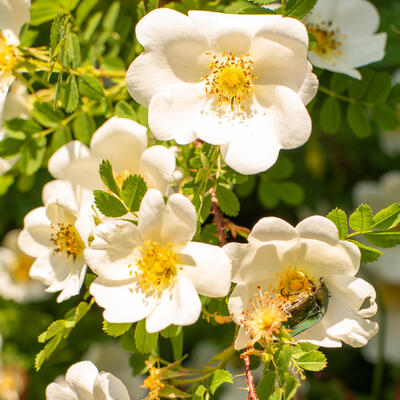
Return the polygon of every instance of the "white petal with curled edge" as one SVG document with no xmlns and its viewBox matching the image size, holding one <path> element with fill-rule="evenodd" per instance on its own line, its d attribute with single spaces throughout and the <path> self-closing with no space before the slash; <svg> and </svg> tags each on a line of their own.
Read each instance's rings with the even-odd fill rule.
<svg viewBox="0 0 400 400">
<path fill-rule="evenodd" d="M 299 95 L 304 104 L 307 105 L 314 97 L 317 94 L 319 83 L 317 76 L 313 73 L 312 72 L 312 65 L 309 61 L 308 64 L 308 72 L 305 79 L 298 92 Z"/>
<path fill-rule="evenodd" d="M 147 128 L 134 121 L 126 118 L 112 117 L 103 124 L 94 134 L 91 140 L 90 149 L 101 159 L 105 159 L 110 161 L 116 174 L 120 173 L 125 170 L 129 170 L 132 174 L 139 170 L 140 157 L 147 147 Z"/>
<path fill-rule="evenodd" d="M 180 251 L 178 261 L 181 265 L 184 264 L 181 274 L 190 280 L 194 285 L 198 293 L 205 296 L 214 297 L 222 297 L 227 295 L 230 289 L 231 277 L 231 262 L 225 253 L 220 247 L 198 242 L 190 242 L 185 248 Z M 188 261 L 186 265 L 186 260 Z"/>
<path fill-rule="evenodd" d="M 74 265 L 69 274 L 65 282 L 65 285 L 60 294 L 57 298 L 58 303 L 62 302 L 78 294 L 79 294 L 81 288 L 85 277 L 86 271 L 86 267 L 83 262 L 82 258 L 79 260 L 75 260 Z M 49 288 L 46 290 L 50 291 Z"/>
<path fill-rule="evenodd" d="M 110 373 L 102 372 L 96 377 L 93 390 L 94 400 L 128 400 L 130 399 L 128 391 L 124 384 L 116 377 Z"/>
<path fill-rule="evenodd" d="M 94 239 L 89 248 L 85 249 L 84 254 L 86 262 L 89 266 L 99 277 L 110 280 L 119 281 L 130 279 L 135 271 L 135 262 L 140 253 L 136 250 L 138 246 L 144 246 L 138 229 L 135 225 L 127 221 L 117 220 L 113 220 L 97 226 L 94 231 Z"/>
<path fill-rule="evenodd" d="M 141 157 L 140 162 L 139 174 L 143 176 L 149 188 L 154 188 L 165 194 L 169 185 L 172 181 L 176 163 L 173 153 L 163 146 L 157 145 L 149 148 L 144 151 Z"/>
<path fill-rule="evenodd" d="M 138 284 L 135 280 L 127 280 L 119 282 L 111 281 L 98 278 L 90 285 L 90 292 L 95 298 L 96 303 L 101 307 L 105 308 L 103 316 L 106 321 L 113 323 L 123 323 L 134 322 L 144 319 L 154 308 L 157 302 L 154 298 L 145 295 Z"/>
<path fill-rule="evenodd" d="M 93 387 L 98 371 L 94 364 L 89 361 L 81 361 L 71 366 L 68 370 L 66 374 L 66 381 L 73 391 L 77 393 L 79 399 L 86 400 L 91 400 L 93 397 Z"/>
<path fill-rule="evenodd" d="M 27 254 L 33 257 L 38 257 L 44 253 L 47 252 L 49 247 L 52 247 L 50 221 L 47 217 L 45 207 L 39 207 L 29 212 L 24 219 L 24 228 L 20 234 L 18 240 L 19 247 Z"/>
<path fill-rule="evenodd" d="M 242 349 L 248 347 L 248 344 L 251 343 L 251 339 L 247 332 L 243 326 L 240 326 L 238 334 L 234 344 L 234 349 L 237 350 L 237 351 Z"/>
<path fill-rule="evenodd" d="M 316 324 L 312 326 L 308 329 L 293 337 L 298 342 L 308 342 L 314 344 L 318 346 L 333 348 L 337 347 L 341 347 L 342 345 L 341 341 L 327 333 L 327 329 L 325 325 L 322 320 Z"/>
<path fill-rule="evenodd" d="M 48 218 L 53 224 L 57 224 L 72 225 L 74 224 L 79 215 L 74 204 L 69 204 L 65 201 L 60 199 L 60 195 L 59 198 L 54 198 L 47 202 L 46 209 L 46 214 Z"/>
</svg>

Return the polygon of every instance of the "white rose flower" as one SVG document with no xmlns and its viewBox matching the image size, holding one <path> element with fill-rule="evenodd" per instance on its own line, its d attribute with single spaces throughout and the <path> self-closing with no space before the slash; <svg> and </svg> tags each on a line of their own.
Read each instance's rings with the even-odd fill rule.
<svg viewBox="0 0 400 400">
<path fill-rule="evenodd" d="M 98 172 L 100 163 L 104 158 L 111 162 L 117 183 L 121 183 L 130 174 L 141 174 L 150 188 L 156 188 L 165 194 L 169 185 L 172 181 L 175 168 L 175 157 L 166 147 L 157 145 L 147 148 L 147 136 L 145 127 L 129 119 L 112 117 L 95 132 L 91 140 L 90 149 L 79 141 L 73 141 L 61 147 L 49 160 L 48 167 L 51 174 L 58 179 L 66 180 L 92 190 L 97 189 L 104 189 L 104 185 L 101 180 Z"/>
<path fill-rule="evenodd" d="M 368 181 L 360 182 L 355 185 L 353 192 L 353 198 L 356 205 L 363 203 L 367 204 L 372 208 L 375 213 L 400 200 L 400 171 L 390 171 L 383 175 L 378 182 Z M 378 258 L 372 265 L 366 264 L 370 272 L 379 275 L 385 281 L 389 283 L 394 283 L 400 286 L 400 247 L 388 248 L 383 250 L 383 255 Z"/>
<path fill-rule="evenodd" d="M 13 230 L 7 233 L 0 248 L 0 296 L 8 300 L 13 300 L 20 303 L 41 300 L 46 296 L 43 284 L 30 278 L 29 274 L 30 268 L 34 260 L 33 258 L 22 252 L 18 245 L 17 241 L 20 230 Z"/>
<path fill-rule="evenodd" d="M 296 341 L 306 341 L 325 347 L 340 347 L 342 341 L 354 347 L 364 346 L 378 330 L 378 324 L 365 318 L 370 317 L 376 313 L 375 292 L 374 288 L 364 280 L 355 277 L 360 265 L 360 252 L 354 244 L 339 240 L 336 226 L 327 218 L 319 216 L 312 216 L 299 223 L 295 228 L 283 220 L 273 217 L 263 218 L 254 227 L 248 238 L 248 244 L 231 243 L 223 247 L 232 261 L 232 280 L 238 284 L 235 288 L 229 300 L 228 306 L 235 322 L 240 325 L 239 333 L 235 343 L 235 349 L 245 348 L 255 338 L 269 338 L 280 328 L 278 322 L 285 322 L 287 318 L 276 304 L 279 298 L 283 299 L 287 305 L 293 305 L 300 296 L 314 296 L 324 287 L 329 293 L 326 312 L 319 321 L 308 329 L 295 336 Z"/>
<path fill-rule="evenodd" d="M 24 220 L 24 228 L 19 237 L 18 244 L 25 253 L 36 259 L 30 270 L 30 277 L 41 281 L 48 286 L 47 292 L 61 292 L 56 301 L 61 302 L 79 293 L 86 271 L 83 253 L 94 225 L 90 212 L 93 197 L 91 192 L 78 186 L 62 181 L 52 181 L 45 185 L 43 192 L 43 200 L 45 207 L 36 208 L 27 214 Z"/>
<path fill-rule="evenodd" d="M 360 67 L 381 60 L 384 56 L 384 51 L 386 43 L 386 33 L 375 33 L 379 26 L 380 18 L 377 10 L 374 5 L 365 0 L 318 0 L 317 4 L 303 20 L 309 30 L 317 39 L 317 43 L 314 49 L 309 54 L 309 58 L 313 65 L 328 70 L 345 74 L 357 79 L 361 79 L 361 75 L 355 68 Z"/>
<path fill-rule="evenodd" d="M 30 0 L 1 0 L 0 5 L 0 121 L 2 121 L 2 114 L 8 91 L 14 79 L 12 71 L 16 64 L 18 59 L 18 52 L 16 47 L 19 45 L 19 34 L 21 29 L 24 24 L 29 22 L 30 18 Z"/>
<path fill-rule="evenodd" d="M 94 232 L 94 239 L 90 248 L 85 250 L 85 261 L 99 277 L 91 284 L 90 291 L 98 305 L 104 308 L 104 319 L 112 323 L 123 323 L 139 321 L 146 317 L 146 328 L 149 333 L 159 331 L 170 325 L 189 325 L 195 323 L 201 312 L 201 304 L 199 294 L 211 297 L 223 297 L 229 292 L 231 265 L 229 259 L 221 248 L 207 244 L 190 241 L 196 232 L 196 213 L 194 207 L 188 199 L 180 194 L 172 194 L 165 205 L 161 192 L 151 188 L 143 198 L 138 215 L 138 225 L 122 220 L 111 221 L 97 226 Z"/>
<path fill-rule="evenodd" d="M 392 157 L 398 155 L 400 152 L 400 124 L 395 130 L 389 131 L 381 131 L 379 135 L 379 140 L 380 146 L 383 152 L 387 155 Z M 400 83 L 400 68 L 395 71 L 393 75 L 392 82 L 394 84 Z M 398 119 L 400 122 L 400 105 L 397 105 L 397 111 Z"/>
<path fill-rule="evenodd" d="M 99 372 L 95 365 L 89 361 L 82 361 L 71 366 L 67 371 L 65 378 L 59 378 L 54 382 L 48 385 L 46 389 L 46 399 L 49 400 L 69 399 L 74 400 L 130 400 L 128 392 L 124 384 L 118 378 L 111 374 L 106 372 Z"/>
<path fill-rule="evenodd" d="M 29 118 L 31 111 L 31 106 L 29 102 L 29 96 L 26 89 L 25 85 L 18 81 L 14 81 L 11 86 L 8 93 L 4 106 L 2 119 L 5 120 L 13 118 L 22 118 L 26 119 Z M 12 157 L 2 158 L 0 156 L 0 175 L 8 171 L 18 160 L 19 156 L 10 156 Z M 0 120 L 0 140 L 3 140 L 6 135 L 5 130 L 1 126 L 1 117 Z"/>
<path fill-rule="evenodd" d="M 221 145 L 222 156 L 228 165 L 242 174 L 255 174 L 270 168 L 276 161 L 280 149 L 291 149 L 303 145 L 308 139 L 311 132 L 311 121 L 305 106 L 314 96 L 317 90 L 318 82 L 307 59 L 308 39 L 306 28 L 300 21 L 275 15 L 234 15 L 202 11 L 189 11 L 189 16 L 167 8 L 154 10 L 140 20 L 136 28 L 136 37 L 145 50 L 131 65 L 127 74 L 127 89 L 135 100 L 149 109 L 149 125 L 156 138 L 160 140 L 174 139 L 179 144 L 188 144 L 197 138 L 214 145 Z"/>
</svg>

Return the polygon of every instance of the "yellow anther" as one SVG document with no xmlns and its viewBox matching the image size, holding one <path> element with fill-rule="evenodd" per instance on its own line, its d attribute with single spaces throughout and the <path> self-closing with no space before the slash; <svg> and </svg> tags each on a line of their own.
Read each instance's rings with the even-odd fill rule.
<svg viewBox="0 0 400 400">
<path fill-rule="evenodd" d="M 136 263 L 141 273 L 137 274 L 142 289 L 145 293 L 154 294 L 159 294 L 164 290 L 172 286 L 175 280 L 178 270 L 177 264 L 178 260 L 176 255 L 170 243 L 165 246 L 160 246 L 157 242 L 145 241 L 145 248 L 139 248 L 141 256 Z"/>
<path fill-rule="evenodd" d="M 17 61 L 17 52 L 15 46 L 9 44 L 5 36 L 0 31 L 0 72 L 11 72 L 15 66 Z"/>
<path fill-rule="evenodd" d="M 251 93 L 254 89 L 253 82 L 256 78 L 252 73 L 253 66 L 253 62 L 248 58 L 248 54 L 237 57 L 231 53 L 228 54 L 222 53 L 221 57 L 213 56 L 213 61 L 209 63 L 210 73 L 203 78 L 206 82 L 206 93 L 217 96 L 217 101 L 219 106 L 228 105 L 233 112 L 236 108 L 244 110 L 243 102 Z"/>
<path fill-rule="evenodd" d="M 162 375 L 160 369 L 153 367 L 149 369 L 149 375 L 144 381 L 144 385 L 140 387 L 142 387 L 146 388 L 150 391 L 146 398 L 146 400 L 159 400 L 159 392 L 163 389 L 164 385 L 161 380 L 162 379 Z"/>
<path fill-rule="evenodd" d="M 313 51 L 322 57 L 337 54 L 342 54 L 342 51 L 340 50 L 341 44 L 340 35 L 338 29 L 331 29 L 329 24 L 313 25 L 315 24 L 307 24 L 308 32 L 312 34 L 316 39 L 317 43 Z M 342 36 L 343 40 L 346 36 Z"/>
<path fill-rule="evenodd" d="M 67 257 L 71 256 L 75 259 L 83 254 L 85 246 L 81 238 L 74 225 L 68 224 L 59 223 L 57 224 L 52 224 L 51 227 L 52 229 L 51 240 L 54 246 L 53 251 L 55 253 L 64 253 Z"/>
</svg>

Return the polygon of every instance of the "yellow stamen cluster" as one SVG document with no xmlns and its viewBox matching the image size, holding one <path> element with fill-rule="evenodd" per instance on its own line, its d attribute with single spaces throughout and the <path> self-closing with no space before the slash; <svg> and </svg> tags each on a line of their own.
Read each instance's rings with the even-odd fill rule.
<svg viewBox="0 0 400 400">
<path fill-rule="evenodd" d="M 121 188 L 123 183 L 131 174 L 131 172 L 127 169 L 123 171 L 122 172 L 115 176 L 115 180 L 117 184 L 118 184 Z"/>
<path fill-rule="evenodd" d="M 323 23 L 319 25 L 307 24 L 308 32 L 315 36 L 317 42 L 315 47 L 313 51 L 322 57 L 325 56 L 335 54 L 342 54 L 342 51 L 340 50 L 341 44 L 340 35 L 338 29 L 331 29 L 331 23 Z M 341 39 L 343 39 L 347 36 L 343 35 Z"/>
<path fill-rule="evenodd" d="M 303 271 L 293 267 L 287 266 L 284 272 L 280 274 L 276 274 L 281 278 L 278 284 L 278 289 L 274 291 L 276 291 L 278 296 L 285 300 L 289 302 L 293 302 L 297 298 L 299 294 L 307 292 L 314 292 L 316 287 L 314 279 Z"/>
<path fill-rule="evenodd" d="M 75 259 L 83 254 L 85 246 L 83 242 L 74 225 L 70 224 L 57 223 L 51 225 L 52 230 L 51 239 L 52 243 L 53 241 L 54 248 L 53 250 L 54 254 L 61 253 L 65 253 L 67 257 L 71 256 Z"/>
<path fill-rule="evenodd" d="M 11 72 L 12 70 L 15 66 L 17 59 L 17 52 L 15 46 L 9 45 L 6 38 L 0 31 L 0 72 Z"/>
<path fill-rule="evenodd" d="M 285 303 L 277 297 L 270 295 L 268 292 L 262 293 L 261 288 L 258 286 L 259 292 L 254 294 L 255 300 L 249 300 L 249 308 L 243 311 L 241 323 L 245 328 L 251 339 L 251 344 L 262 340 L 268 343 L 272 340 L 274 335 L 280 331 L 283 322 L 287 321 L 290 316 L 284 311 Z"/>
<path fill-rule="evenodd" d="M 164 385 L 161 380 L 162 379 L 162 375 L 160 369 L 153 367 L 149 369 L 149 376 L 144 380 L 144 384 L 142 387 L 149 389 L 149 393 L 146 399 L 151 400 L 159 400 L 159 395 L 160 389 L 161 391 L 164 386 Z"/>
<path fill-rule="evenodd" d="M 150 294 L 159 294 L 164 290 L 172 286 L 177 275 L 178 269 L 177 263 L 178 261 L 177 257 L 170 243 L 165 246 L 160 246 L 157 242 L 145 241 L 145 248 L 139 248 L 141 256 L 136 263 L 142 273 L 138 275 L 140 284 L 143 292 Z M 132 270 L 130 274 L 132 276 Z"/>
<path fill-rule="evenodd" d="M 257 77 L 252 74 L 253 62 L 249 58 L 249 54 L 237 56 L 231 53 L 222 53 L 222 56 L 213 55 L 213 61 L 209 63 L 210 73 L 203 78 L 206 82 L 206 93 L 218 96 L 218 106 L 229 105 L 231 110 L 240 109 L 244 111 L 243 101 L 254 91 L 253 82 Z M 212 53 L 205 53 L 209 55 Z"/>
<path fill-rule="evenodd" d="M 22 254 L 18 256 L 15 267 L 12 272 L 15 280 L 22 283 L 26 283 L 30 278 L 29 276 L 29 272 L 33 262 L 33 259 L 26 255 Z"/>
</svg>

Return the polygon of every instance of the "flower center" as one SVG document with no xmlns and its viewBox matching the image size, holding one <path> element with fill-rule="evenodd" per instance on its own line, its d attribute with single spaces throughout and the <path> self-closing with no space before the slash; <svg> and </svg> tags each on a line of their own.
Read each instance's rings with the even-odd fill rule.
<svg viewBox="0 0 400 400">
<path fill-rule="evenodd" d="M 319 25 L 307 24 L 308 32 L 315 36 L 317 42 L 315 47 L 313 51 L 322 57 L 323 56 L 335 54 L 342 54 L 341 49 L 340 51 L 341 43 L 338 27 L 337 29 L 330 29 L 331 23 L 323 23 Z M 346 36 L 342 34 L 342 39 L 346 39 Z"/>
<path fill-rule="evenodd" d="M 0 72 L 10 72 L 14 67 L 16 63 L 17 59 L 17 55 L 15 46 L 9 45 L 5 36 L 0 31 Z"/>
<path fill-rule="evenodd" d="M 30 280 L 29 272 L 34 259 L 26 255 L 22 254 L 22 255 L 18 256 L 17 262 L 15 267 L 13 271 L 13 275 L 15 280 L 22 283 L 25 283 Z"/>
<path fill-rule="evenodd" d="M 83 242 L 74 225 L 70 224 L 57 223 L 51 225 L 52 232 L 51 236 L 51 240 L 54 246 L 54 254 L 59 253 L 65 253 L 67 257 L 71 256 L 75 259 L 83 254 L 85 246 Z"/>
<path fill-rule="evenodd" d="M 305 293 L 314 292 L 316 288 L 313 278 L 308 275 L 303 271 L 293 267 L 287 266 L 284 272 L 277 275 L 281 278 L 278 284 L 278 289 L 274 291 L 276 291 L 278 296 L 285 300 L 289 302 L 293 302 L 301 293 Z"/>
<path fill-rule="evenodd" d="M 164 290 L 172 286 L 177 275 L 178 269 L 177 263 L 178 261 L 176 254 L 172 249 L 172 244 L 167 244 L 167 246 L 160 246 L 157 242 L 145 241 L 145 248 L 139 248 L 141 256 L 137 261 L 137 265 L 141 271 L 139 278 L 140 284 L 143 292 L 150 294 L 159 294 Z M 132 270 L 130 274 L 132 275 Z"/>
<path fill-rule="evenodd" d="M 252 74 L 253 62 L 248 58 L 249 54 L 242 56 L 236 56 L 231 53 L 227 54 L 223 53 L 220 57 L 213 55 L 213 60 L 209 64 L 210 73 L 203 78 L 206 82 L 205 92 L 218 97 L 218 106 L 229 105 L 232 111 L 239 109 L 244 110 L 243 101 L 253 92 L 253 81 L 257 78 Z M 212 53 L 205 53 L 209 55 Z"/>
<path fill-rule="evenodd" d="M 249 308 L 243 312 L 243 318 L 241 322 L 245 328 L 254 343 L 263 338 L 268 343 L 272 338 L 274 333 L 278 333 L 282 326 L 282 323 L 288 319 L 290 315 L 285 312 L 284 309 L 285 303 L 278 298 L 271 296 L 268 292 L 262 293 L 259 286 L 259 292 L 254 295 L 255 300 L 249 300 Z"/>
<path fill-rule="evenodd" d="M 131 174 L 131 172 L 127 169 L 123 171 L 122 172 L 115 176 L 115 180 L 117 184 L 118 184 L 121 188 L 123 183 Z"/>
<path fill-rule="evenodd" d="M 152 400 L 159 400 L 159 392 L 163 389 L 164 385 L 161 380 L 162 376 L 161 371 L 157 368 L 152 367 L 149 371 L 149 375 L 144 381 L 144 385 L 140 387 L 144 387 L 147 388 L 150 392 L 147 397 L 147 399 Z"/>
</svg>

